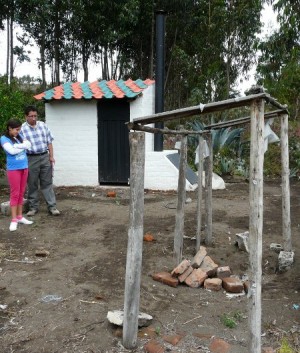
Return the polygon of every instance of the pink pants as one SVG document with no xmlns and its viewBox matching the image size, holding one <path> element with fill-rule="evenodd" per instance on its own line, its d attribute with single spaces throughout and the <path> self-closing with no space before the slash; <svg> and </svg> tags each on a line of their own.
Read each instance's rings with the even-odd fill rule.
<svg viewBox="0 0 300 353">
<path fill-rule="evenodd" d="M 28 175 L 28 167 L 27 169 L 8 171 L 7 172 L 8 181 L 10 186 L 10 206 L 24 205 L 23 204 L 23 199 L 26 187 Z"/>
</svg>

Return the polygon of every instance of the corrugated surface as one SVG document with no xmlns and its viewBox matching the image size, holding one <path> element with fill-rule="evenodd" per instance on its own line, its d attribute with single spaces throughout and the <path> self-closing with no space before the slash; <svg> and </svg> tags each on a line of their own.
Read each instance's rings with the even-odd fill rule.
<svg viewBox="0 0 300 353">
<path fill-rule="evenodd" d="M 106 80 L 90 82 L 88 81 L 81 83 L 78 82 L 74 83 L 69 82 L 53 88 L 33 97 L 38 100 L 45 100 L 78 99 L 99 99 L 106 98 L 104 99 L 119 98 L 134 98 L 142 93 L 143 90 L 154 83 L 154 81 L 149 79 L 143 81 L 140 79 L 134 81 L 130 79 L 126 80 L 127 81 L 121 80 L 116 81 L 114 80 L 106 81 Z"/>
</svg>

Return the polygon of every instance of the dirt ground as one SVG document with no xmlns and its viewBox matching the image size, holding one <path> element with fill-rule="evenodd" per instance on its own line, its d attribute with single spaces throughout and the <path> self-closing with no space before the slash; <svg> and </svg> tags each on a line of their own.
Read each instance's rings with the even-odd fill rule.
<svg viewBox="0 0 300 353">
<path fill-rule="evenodd" d="M 1 352 L 47 353 L 102 352 L 128 352 L 122 345 L 121 330 L 109 323 L 106 317 L 108 311 L 124 308 L 124 284 L 129 213 L 129 188 L 116 188 L 117 198 L 107 198 L 108 188 L 61 187 L 56 189 L 58 207 L 62 212 L 60 217 L 49 216 L 43 203 L 31 226 L 21 225 L 15 233 L 9 232 L 9 217 L 0 214 L 0 320 Z M 155 236 L 155 242 L 143 242 L 143 264 L 141 282 L 140 310 L 153 316 L 151 325 L 155 338 L 164 348 L 166 352 L 211 352 L 210 347 L 213 337 L 221 338 L 230 344 L 230 353 L 246 353 L 249 338 L 248 325 L 248 297 L 229 298 L 224 291 L 213 292 L 200 288 L 190 288 L 184 285 L 174 288 L 154 281 L 150 276 L 155 272 L 173 270 L 173 240 L 177 197 L 176 193 L 145 192 L 144 233 L 149 232 Z M 278 254 L 270 250 L 270 243 L 282 243 L 281 194 L 280 181 L 267 181 L 264 186 L 263 276 L 262 307 L 262 344 L 277 351 L 285 337 L 295 352 L 300 352 L 300 241 L 299 233 L 300 182 L 293 181 L 291 185 L 291 205 L 293 248 L 295 252 L 295 262 L 293 267 L 285 273 L 277 273 Z M 208 253 L 217 264 L 230 266 L 232 273 L 241 276 L 247 274 L 249 261 L 247 253 L 239 250 L 235 244 L 236 234 L 248 230 L 249 222 L 249 186 L 247 182 L 226 182 L 226 190 L 213 190 L 213 235 L 215 239 L 215 246 L 207 248 Z M 191 260 L 195 253 L 196 209 L 196 191 L 186 194 L 193 201 L 186 204 L 185 217 L 184 257 Z M 183 339 L 174 347 L 162 338 L 176 333 L 184 333 Z M 137 352 L 143 352 L 145 344 L 151 337 L 139 333 Z M 3 184 L 0 188 L 0 203 L 8 200 L 8 187 Z M 235 328 L 229 328 L 224 321 L 225 317 L 234 318 L 237 324 Z M 45 257 L 36 257 L 36 250 L 47 250 L 50 254 Z"/>
</svg>

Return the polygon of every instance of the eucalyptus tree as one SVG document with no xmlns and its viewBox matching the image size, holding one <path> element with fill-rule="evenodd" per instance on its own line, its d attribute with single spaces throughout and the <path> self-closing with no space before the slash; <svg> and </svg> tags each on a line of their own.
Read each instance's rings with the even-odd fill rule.
<svg viewBox="0 0 300 353">
<path fill-rule="evenodd" d="M 183 16 L 180 11 L 173 14 L 177 29 L 177 41 L 173 46 L 174 50 L 171 55 L 175 54 L 174 63 L 181 64 L 181 71 L 177 67 L 171 76 L 176 77 L 187 89 L 186 96 L 195 101 L 208 101 L 228 98 L 233 87 L 239 75 L 247 72 L 250 66 L 254 61 L 256 35 L 261 29 L 260 13 L 263 2 L 255 0 L 247 1 L 207 1 L 190 1 Z"/>
<path fill-rule="evenodd" d="M 271 1 L 274 10 L 277 14 L 277 20 L 279 24 L 279 28 L 270 36 L 260 43 L 259 48 L 261 52 L 259 59 L 257 71 L 258 81 L 267 88 L 271 95 L 277 98 L 280 102 L 288 105 L 290 112 L 292 118 L 296 119 L 299 117 L 300 101 L 300 15 L 299 10 L 300 0 L 286 1 L 278 0 L 280 1 Z"/>
<path fill-rule="evenodd" d="M 257 0 L 223 1 L 219 0 L 156 0 L 142 0 L 144 10 L 142 19 L 138 24 L 139 30 L 135 32 L 131 42 L 137 43 L 132 50 L 133 56 L 132 72 L 146 72 L 147 63 L 137 60 L 142 57 L 150 59 L 153 48 L 153 14 L 157 9 L 166 11 L 166 52 L 165 56 L 166 76 L 165 89 L 166 95 L 166 108 L 171 109 L 202 101 L 208 101 L 228 98 L 234 88 L 237 78 L 242 74 L 246 74 L 255 59 L 257 41 L 256 37 L 261 27 L 260 15 L 263 1 Z M 143 48 L 143 54 L 138 53 L 137 48 Z"/>
</svg>

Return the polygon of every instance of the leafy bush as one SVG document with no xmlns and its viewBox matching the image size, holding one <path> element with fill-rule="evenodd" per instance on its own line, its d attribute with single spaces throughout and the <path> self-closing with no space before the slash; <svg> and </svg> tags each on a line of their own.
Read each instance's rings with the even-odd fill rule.
<svg viewBox="0 0 300 353">
<path fill-rule="evenodd" d="M 5 78 L 0 76 L 0 135 L 4 134 L 6 123 L 9 119 L 14 117 L 20 119 L 21 121 L 24 120 L 24 106 L 34 103 L 33 95 L 32 91 L 26 91 L 21 90 L 17 82 L 13 82 L 9 85 L 6 84 Z M 5 156 L 4 152 L 2 148 L 0 148 L 0 171 L 5 168 Z"/>
</svg>

